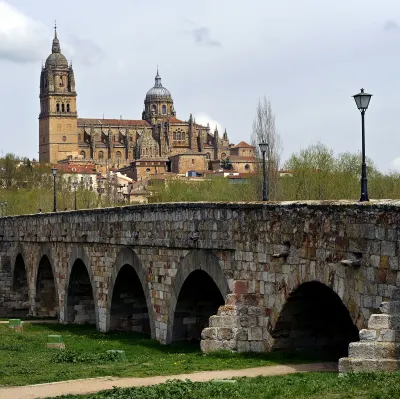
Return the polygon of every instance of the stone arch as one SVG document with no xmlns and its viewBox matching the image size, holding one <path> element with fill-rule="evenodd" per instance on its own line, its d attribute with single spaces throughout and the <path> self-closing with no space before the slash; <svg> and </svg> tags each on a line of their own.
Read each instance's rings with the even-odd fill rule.
<svg viewBox="0 0 400 399">
<path fill-rule="evenodd" d="M 337 293 L 327 285 L 314 279 L 300 284 L 287 295 L 286 300 L 279 312 L 275 323 L 271 326 L 270 333 L 274 341 L 271 350 L 300 351 L 322 354 L 336 359 L 347 355 L 349 342 L 358 341 L 358 330 L 353 321 L 349 311 Z"/>
<path fill-rule="evenodd" d="M 39 316 L 44 316 L 59 317 L 59 304 L 58 285 L 56 279 L 55 266 L 50 248 L 48 244 L 44 244 L 40 249 L 39 256 L 34 272 L 34 288 L 33 314 Z"/>
<path fill-rule="evenodd" d="M 127 277 L 130 278 L 136 276 L 141 287 L 147 309 L 148 321 L 151 337 L 155 339 L 155 325 L 153 308 L 148 284 L 146 274 L 137 255 L 133 249 L 129 247 L 125 247 L 118 253 L 109 281 L 108 287 L 107 308 L 106 331 L 110 330 L 111 324 L 111 314 L 114 292 L 121 269 L 122 272 L 127 271 Z M 139 288 L 137 283 L 135 287 Z M 130 330 L 135 330 L 134 328 Z"/>
<path fill-rule="evenodd" d="M 210 316 L 216 313 L 219 306 L 224 304 L 226 297 L 230 292 L 226 277 L 221 267 L 219 258 L 212 251 L 200 250 L 191 250 L 182 261 L 172 283 L 168 314 L 168 322 L 166 335 L 165 339 L 167 344 L 173 342 L 173 337 L 175 318 L 175 314 L 177 307 L 179 296 L 185 283 L 192 273 L 199 271 L 199 277 L 202 273 L 204 279 L 205 278 L 204 274 L 208 276 L 209 280 L 213 283 L 221 295 L 223 302 L 219 305 L 214 313 L 209 315 Z"/>
<path fill-rule="evenodd" d="M 26 317 L 29 313 L 30 308 L 29 301 L 29 272 L 26 264 L 24 251 L 22 245 L 19 243 L 14 254 L 13 258 L 11 274 L 11 295 L 10 300 L 12 304 L 10 316 L 15 317 Z"/>
<path fill-rule="evenodd" d="M 90 263 L 89 257 L 83 247 L 75 245 L 72 249 L 68 264 L 64 290 L 63 319 L 65 322 L 88 323 L 96 323 L 96 326 L 99 330 L 99 321 L 98 300 L 97 289 Z M 71 277 L 81 279 L 80 283 L 82 290 L 77 296 L 76 286 L 75 288 L 71 284 Z M 93 304 L 87 302 L 88 307 L 86 308 L 80 301 L 83 301 L 90 302 L 88 289 L 91 288 L 91 292 L 93 299 Z M 77 306 L 83 307 L 79 310 L 73 308 Z M 79 270 L 78 275 L 74 273 L 77 269 Z M 84 316 L 84 312 L 88 312 L 87 317 Z M 79 295 L 84 297 L 80 300 Z M 92 310 L 92 309 L 94 309 L 94 315 Z M 77 313 L 73 312 L 77 310 Z"/>
</svg>

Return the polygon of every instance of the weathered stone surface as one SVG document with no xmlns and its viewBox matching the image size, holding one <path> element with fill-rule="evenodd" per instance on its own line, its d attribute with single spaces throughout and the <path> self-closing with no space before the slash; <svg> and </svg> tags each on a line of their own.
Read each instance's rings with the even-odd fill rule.
<svg viewBox="0 0 400 399">
<path fill-rule="evenodd" d="M 377 337 L 377 334 L 376 330 L 374 330 L 362 329 L 359 333 L 359 337 L 361 341 L 375 341 Z"/>
<path fill-rule="evenodd" d="M 387 201 L 365 205 L 354 202 L 222 203 L 159 204 L 0 218 L 0 317 L 22 317 L 28 314 L 54 316 L 62 322 L 94 322 L 100 331 L 116 328 L 147 332 L 163 343 L 172 342 L 175 331 L 180 329 L 181 339 L 198 339 L 204 329 L 202 345 L 207 350 L 221 349 L 242 350 L 270 350 L 276 339 L 271 335 L 289 295 L 306 283 L 312 281 L 319 282 L 334 292 L 348 310 L 352 321 L 361 330 L 383 300 L 400 300 L 400 290 L 395 285 L 400 283 L 399 264 L 396 253 L 397 227 L 400 223 L 400 202 Z M 189 302 L 183 308 L 179 296 L 187 280 L 194 271 L 201 271 L 210 276 L 211 283 L 200 292 L 206 296 L 212 283 L 217 287 L 222 303 L 207 302 L 204 308 Z M 137 276 L 137 291 L 143 290 L 143 297 L 119 289 L 117 280 L 124 265 L 129 265 Z M 370 326 L 391 331 L 398 327 L 398 318 L 374 318 Z M 301 339 L 304 345 L 312 343 L 312 339 L 300 331 L 298 338 L 282 336 L 279 344 L 284 349 Z M 342 265 L 341 260 L 354 259 L 354 252 L 362 256 L 361 266 L 354 268 Z M 382 332 L 378 342 L 397 342 L 396 333 Z M 82 260 L 86 276 L 74 275 L 73 266 L 77 259 Z M 397 316 L 398 305 L 383 304 L 382 311 L 392 316 Z M 86 285 L 85 290 L 72 290 L 77 280 Z M 272 257 L 289 247 L 288 256 Z M 323 345 L 324 337 L 319 337 L 314 343 Z M 195 292 L 196 283 L 188 290 Z M 195 315 L 188 311 L 192 304 Z M 116 304 L 114 292 L 119 299 Z"/>
<path fill-rule="evenodd" d="M 370 318 L 368 322 L 368 328 L 370 329 L 374 329 L 378 330 L 383 329 L 399 329 L 400 327 L 400 315 L 379 314 L 375 314 L 370 316 Z"/>
</svg>

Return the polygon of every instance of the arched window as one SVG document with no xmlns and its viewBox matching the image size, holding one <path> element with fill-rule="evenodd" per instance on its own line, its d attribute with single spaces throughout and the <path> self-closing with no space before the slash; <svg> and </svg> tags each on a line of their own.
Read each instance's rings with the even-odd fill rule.
<svg viewBox="0 0 400 399">
<path fill-rule="evenodd" d="M 85 151 L 81 151 L 80 154 L 84 160 L 85 158 L 86 160 L 86 155 Z"/>
<path fill-rule="evenodd" d="M 173 134 L 173 140 L 176 141 L 176 131 L 174 131 Z"/>
<path fill-rule="evenodd" d="M 67 103 L 67 112 L 70 112 L 70 105 L 71 104 Z"/>
<path fill-rule="evenodd" d="M 221 156 L 222 159 L 225 159 L 226 157 L 226 153 L 222 153 Z"/>
<path fill-rule="evenodd" d="M 103 159 L 104 158 L 104 154 L 103 151 L 99 151 L 98 154 L 98 159 Z"/>
<path fill-rule="evenodd" d="M 62 107 L 62 112 L 65 112 L 65 107 L 64 102 L 61 107 Z"/>
<path fill-rule="evenodd" d="M 181 140 L 181 133 L 182 132 L 178 131 L 176 133 L 176 140 L 179 141 Z"/>
<path fill-rule="evenodd" d="M 185 134 L 186 133 L 182 132 L 182 141 L 185 141 Z"/>
<path fill-rule="evenodd" d="M 165 116 L 166 112 L 166 105 L 162 105 L 162 114 L 164 114 Z"/>
<path fill-rule="evenodd" d="M 249 170 L 250 169 L 250 165 L 248 164 L 245 165 L 245 170 Z"/>
<path fill-rule="evenodd" d="M 206 159 L 210 160 L 211 158 L 211 154 L 210 153 L 206 153 Z"/>
<path fill-rule="evenodd" d="M 60 105 L 58 102 L 56 105 L 56 112 L 60 112 Z"/>
<path fill-rule="evenodd" d="M 122 152 L 118 151 L 116 153 L 116 158 L 119 159 L 120 159 L 122 154 L 120 153 Z"/>
<path fill-rule="evenodd" d="M 192 161 L 192 165 L 196 164 L 195 163 L 195 159 L 190 160 Z"/>
<path fill-rule="evenodd" d="M 64 77 L 60 76 L 60 81 L 59 86 L 63 86 L 63 78 Z"/>
</svg>

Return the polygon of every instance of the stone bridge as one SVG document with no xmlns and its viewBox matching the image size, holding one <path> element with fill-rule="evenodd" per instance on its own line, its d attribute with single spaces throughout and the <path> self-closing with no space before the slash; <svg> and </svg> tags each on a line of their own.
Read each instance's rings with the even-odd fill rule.
<svg viewBox="0 0 400 399">
<path fill-rule="evenodd" d="M 238 203 L 196 203 L 156 204 L 0 218 L 0 317 L 51 316 L 65 323 L 93 323 L 99 331 L 126 330 L 146 333 L 163 343 L 185 340 L 200 340 L 203 351 L 226 349 L 238 351 L 301 350 L 325 350 L 339 357 L 346 354 L 349 342 L 358 340 L 358 330 L 365 327 L 369 317 L 389 295 L 389 291 L 400 281 L 399 252 L 399 234 L 400 202 L 388 201 L 371 203 L 334 202 Z"/>
</svg>

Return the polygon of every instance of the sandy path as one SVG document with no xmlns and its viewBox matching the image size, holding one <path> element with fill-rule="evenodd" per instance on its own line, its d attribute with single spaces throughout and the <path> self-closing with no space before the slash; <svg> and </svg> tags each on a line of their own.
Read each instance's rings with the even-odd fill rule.
<svg viewBox="0 0 400 399">
<path fill-rule="evenodd" d="M 175 379 L 183 380 L 188 379 L 195 382 L 203 382 L 215 379 L 222 379 L 238 377 L 245 377 L 268 376 L 289 374 L 299 372 L 322 371 L 337 371 L 337 363 L 317 363 L 313 364 L 293 365 L 282 365 L 261 367 L 236 370 L 208 371 L 196 372 L 198 373 L 138 378 L 131 377 L 127 378 L 106 377 L 76 380 L 19 387 L 0 388 L 0 399 L 26 399 L 45 398 L 67 394 L 87 394 L 117 387 L 132 387 L 153 385 L 163 383 L 168 380 Z"/>
</svg>

